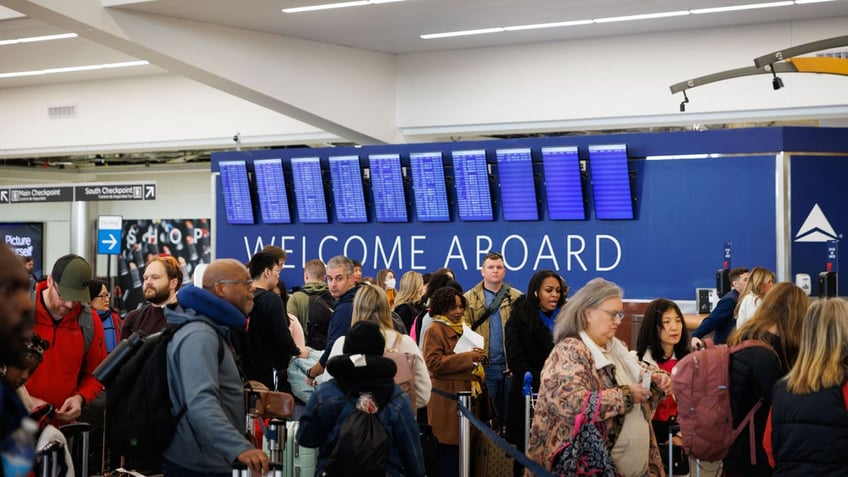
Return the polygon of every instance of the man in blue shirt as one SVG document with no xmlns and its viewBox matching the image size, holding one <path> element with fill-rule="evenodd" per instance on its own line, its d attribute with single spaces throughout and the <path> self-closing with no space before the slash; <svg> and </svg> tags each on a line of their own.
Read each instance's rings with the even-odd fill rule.
<svg viewBox="0 0 848 477">
<path fill-rule="evenodd" d="M 729 277 L 732 289 L 721 298 L 716 306 L 693 333 L 691 343 L 693 350 L 703 346 L 701 339 L 710 333 L 714 332 L 713 340 L 715 344 L 725 344 L 730 334 L 735 327 L 734 312 L 740 293 L 747 283 L 749 274 L 747 267 L 738 267 L 730 270 Z"/>
<path fill-rule="evenodd" d="M 496 252 L 489 252 L 483 260 L 481 270 L 483 280 L 465 294 L 468 304 L 463 319 L 465 323 L 484 337 L 484 349 L 487 353 L 489 363 L 484 368 L 486 376 L 485 381 L 491 395 L 495 402 L 495 407 L 498 413 L 498 426 L 506 422 L 507 398 L 507 391 L 509 387 L 509 378 L 503 374 L 509 370 L 506 360 L 504 332 L 505 325 L 510 315 L 512 302 L 520 296 L 521 292 L 513 288 L 504 281 L 506 271 L 503 256 Z"/>
</svg>

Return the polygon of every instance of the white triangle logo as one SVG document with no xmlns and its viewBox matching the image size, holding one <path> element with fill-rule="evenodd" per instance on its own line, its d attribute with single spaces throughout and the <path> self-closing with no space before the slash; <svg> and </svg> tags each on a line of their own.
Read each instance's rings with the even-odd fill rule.
<svg viewBox="0 0 848 477">
<path fill-rule="evenodd" d="M 816 203 L 801 226 L 797 233 L 795 242 L 817 242 L 822 243 L 831 240 L 837 239 L 837 234 L 822 211 L 819 205 Z"/>
</svg>

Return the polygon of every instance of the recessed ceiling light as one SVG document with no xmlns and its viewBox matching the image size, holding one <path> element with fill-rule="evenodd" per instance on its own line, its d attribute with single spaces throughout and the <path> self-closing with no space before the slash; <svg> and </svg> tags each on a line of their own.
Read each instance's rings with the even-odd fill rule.
<svg viewBox="0 0 848 477">
<path fill-rule="evenodd" d="M 89 71 L 103 69 L 110 69 L 148 65 L 149 61 L 131 61 L 129 62 L 124 62 L 105 64 L 101 64 L 77 66 L 67 67 L 51 68 L 40 70 L 23 71 L 15 72 L 0 73 L 0 79 L 5 78 L 32 76 L 37 76 L 72 72 Z"/>
<path fill-rule="evenodd" d="M 45 41 L 64 39 L 75 38 L 78 36 L 76 33 L 67 33 L 63 34 L 60 34 L 30 37 L 16 39 L 0 40 L 0 46 L 7 45 Z"/>
<path fill-rule="evenodd" d="M 286 8 L 282 9 L 282 12 L 287 13 L 298 13 L 315 11 L 342 8 L 361 6 L 376 4 L 392 3 L 404 1 L 405 0 L 356 0 L 354 1 L 331 3 L 307 6 L 300 7 Z"/>
<path fill-rule="evenodd" d="M 674 11 L 654 13 L 624 16 L 593 19 L 594 23 L 606 23 L 628 21 L 636 21 L 641 20 L 662 18 L 689 15 L 689 10 L 682 10 L 680 11 Z"/>
<path fill-rule="evenodd" d="M 510 26 L 504 27 L 503 30 L 508 31 L 517 31 L 537 29 L 552 28 L 592 24 L 593 20 L 578 20 L 576 21 L 570 21 L 547 23 Z"/>
<path fill-rule="evenodd" d="M 691 14 L 699 14 L 718 13 L 736 11 L 746 10 L 767 8 L 787 6 L 793 5 L 795 1 L 778 1 L 780 2 L 759 3 L 755 4 L 735 5 L 731 6 L 696 9 L 691 10 Z"/>
<path fill-rule="evenodd" d="M 452 37 L 459 36 L 464 36 L 503 32 L 505 28 L 499 27 L 494 28 L 490 28 L 471 30 L 458 31 L 441 33 L 420 35 L 421 39 L 431 39 Z"/>
</svg>

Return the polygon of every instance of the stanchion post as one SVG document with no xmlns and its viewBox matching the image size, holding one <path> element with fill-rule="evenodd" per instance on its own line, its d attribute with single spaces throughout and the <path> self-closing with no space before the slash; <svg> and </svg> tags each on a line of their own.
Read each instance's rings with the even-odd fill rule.
<svg viewBox="0 0 848 477">
<path fill-rule="evenodd" d="M 459 477 L 470 477 L 471 436 L 471 422 L 459 411 Z M 470 391 L 460 391 L 458 394 L 458 404 L 469 410 L 471 406 L 471 395 Z"/>
</svg>

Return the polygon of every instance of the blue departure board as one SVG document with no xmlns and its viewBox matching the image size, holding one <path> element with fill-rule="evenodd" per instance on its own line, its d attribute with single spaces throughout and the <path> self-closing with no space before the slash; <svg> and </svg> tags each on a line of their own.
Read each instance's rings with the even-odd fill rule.
<svg viewBox="0 0 848 477">
<path fill-rule="evenodd" d="M 294 182 L 294 188 L 298 218 L 301 223 L 328 223 L 328 217 L 324 191 L 324 187 L 319 157 L 304 157 L 302 158 L 292 158 L 291 163 Z"/>
<path fill-rule="evenodd" d="M 286 191 L 281 159 L 257 159 L 253 161 L 262 222 L 268 224 L 291 224 L 291 219 Z"/>
<path fill-rule="evenodd" d="M 247 170 L 245 161 L 220 161 L 219 165 L 226 216 L 228 224 L 254 224 L 254 219 Z"/>
<path fill-rule="evenodd" d="M 586 220 L 583 196 L 581 174 L 577 147 L 569 146 L 567 147 L 546 147 L 541 149 L 548 209 L 548 218 L 552 220 Z"/>
<path fill-rule="evenodd" d="M 539 219 L 531 152 L 530 148 L 519 148 L 515 149 L 502 149 L 496 150 L 496 155 L 498 167 L 498 175 L 504 219 L 508 221 L 530 221 Z"/>
<path fill-rule="evenodd" d="M 402 172 L 399 154 L 379 154 L 369 156 L 369 161 L 372 193 L 373 193 L 377 222 L 408 222 Z"/>
<path fill-rule="evenodd" d="M 453 151 L 452 155 L 459 214 L 459 219 L 463 221 L 493 221 L 493 214 L 485 152 L 484 150 L 469 150 L 467 151 Z"/>
<path fill-rule="evenodd" d="M 619 144 L 617 145 L 609 145 L 589 146 L 589 165 L 591 176 L 596 219 L 634 219 L 633 204 L 627 160 L 626 145 Z"/>
<path fill-rule="evenodd" d="M 367 222 L 367 217 L 360 165 L 358 156 L 330 156 L 329 161 L 331 178 L 337 221 L 343 223 L 362 223 Z"/>
<path fill-rule="evenodd" d="M 410 153 L 410 165 L 412 176 L 414 197 L 416 208 L 417 220 L 421 222 L 446 222 L 450 220 L 442 153 L 438 152 Z"/>
</svg>

